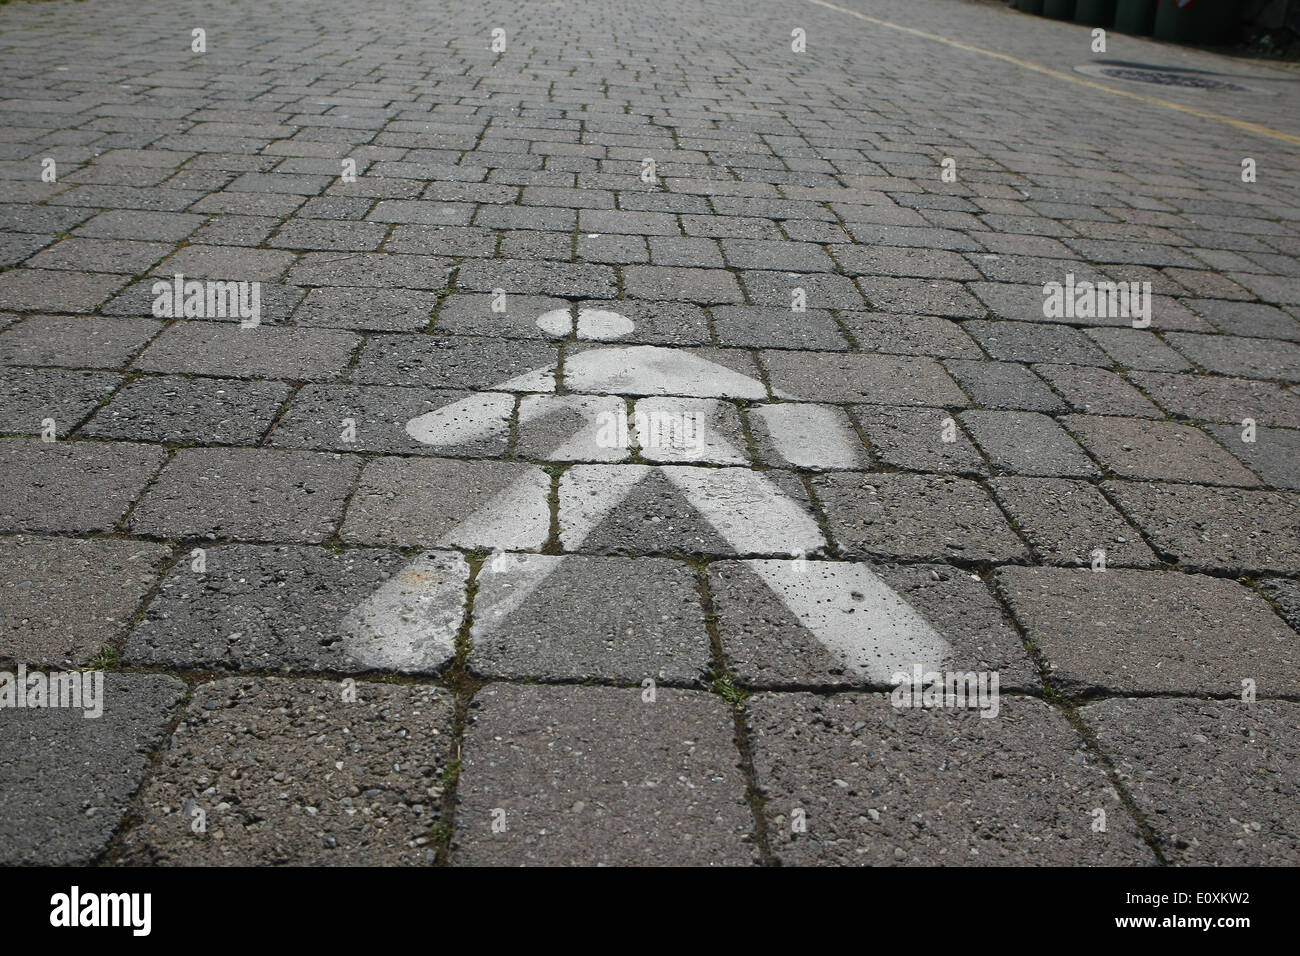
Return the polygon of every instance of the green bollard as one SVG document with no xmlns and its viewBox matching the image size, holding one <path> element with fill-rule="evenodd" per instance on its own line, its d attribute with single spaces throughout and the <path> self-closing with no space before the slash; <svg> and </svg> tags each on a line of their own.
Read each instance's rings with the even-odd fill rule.
<svg viewBox="0 0 1300 956">
<path fill-rule="evenodd" d="M 1119 32 L 1133 35 L 1148 36 L 1152 34 L 1156 9 L 1156 0 L 1117 0 L 1114 28 Z"/>
<path fill-rule="evenodd" d="M 1112 26 L 1115 18 L 1116 6 L 1115 0 L 1077 0 L 1075 15 L 1075 21 L 1081 24 L 1108 28 Z"/>
</svg>

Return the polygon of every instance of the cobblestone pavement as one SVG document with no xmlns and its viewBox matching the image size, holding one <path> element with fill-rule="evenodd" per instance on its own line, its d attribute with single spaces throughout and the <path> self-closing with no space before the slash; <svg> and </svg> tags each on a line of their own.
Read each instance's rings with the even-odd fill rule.
<svg viewBox="0 0 1300 956">
<path fill-rule="evenodd" d="M 1297 864 L 1300 852 L 1300 74 L 1112 34 L 1102 55 L 1087 28 L 959 0 L 822 0 L 153 2 L 53 0 L 0 6 L 0 723 L 0 862 L 210 864 Z M 1104 73 L 1136 64 L 1233 83 L 1235 91 L 1146 84 Z M 954 673 L 974 674 L 980 694 L 960 707 L 941 689 Z"/>
</svg>

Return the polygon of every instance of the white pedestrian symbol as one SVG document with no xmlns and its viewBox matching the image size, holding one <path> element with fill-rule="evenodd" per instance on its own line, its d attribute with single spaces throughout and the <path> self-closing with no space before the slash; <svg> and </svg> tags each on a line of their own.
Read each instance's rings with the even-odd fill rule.
<svg viewBox="0 0 1300 956">
<path fill-rule="evenodd" d="M 578 415 L 582 426 L 550 453 L 550 460 L 610 462 L 572 465 L 561 482 L 560 543 L 565 554 L 580 551 L 586 538 L 643 481 L 657 472 L 667 479 L 833 656 L 860 677 L 882 684 L 916 664 L 937 671 L 952 657 L 948 641 L 864 563 L 805 559 L 823 553 L 827 543 L 814 519 L 762 472 L 748 467 L 748 456 L 717 428 L 714 411 L 725 398 L 764 402 L 769 394 L 761 381 L 687 351 L 654 346 L 598 344 L 566 357 L 562 372 L 564 392 L 556 394 L 558 369 L 552 365 L 517 376 L 491 389 L 409 420 L 405 429 L 413 439 L 437 449 L 452 449 L 496 432 L 520 392 L 519 426 L 562 410 Z M 458 554 L 433 551 L 420 556 L 347 616 L 342 626 L 345 652 L 365 666 L 414 670 L 450 659 L 462 614 L 460 572 L 466 565 Z M 510 609 L 519 608 L 564 559 L 524 553 L 537 547 L 517 517 L 539 493 L 536 480 L 526 476 L 491 497 L 437 543 L 449 547 L 489 547 L 497 552 L 490 571 L 513 573 Z M 852 436 L 827 409 L 778 392 L 779 402 L 755 406 L 779 452 L 794 464 L 811 449 L 832 463 L 852 461 Z M 666 418 L 693 416 L 703 424 L 691 449 L 657 446 L 653 464 L 624 463 L 632 450 L 603 447 L 595 439 L 610 414 L 626 416 L 625 395 Z M 550 335 L 597 343 L 610 343 L 634 331 L 634 322 L 615 312 L 598 309 L 577 309 L 577 320 L 564 308 L 541 315 L 536 324 Z M 722 468 L 674 463 L 704 460 Z M 647 418 L 637 414 L 634 430 L 641 431 Z"/>
</svg>

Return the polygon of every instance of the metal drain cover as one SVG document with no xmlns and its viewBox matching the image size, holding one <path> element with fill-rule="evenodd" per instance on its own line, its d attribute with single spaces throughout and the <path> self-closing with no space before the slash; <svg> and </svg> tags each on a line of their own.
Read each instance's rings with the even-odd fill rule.
<svg viewBox="0 0 1300 956">
<path fill-rule="evenodd" d="M 1232 91 L 1248 91 L 1247 87 L 1225 81 L 1203 76 L 1138 69 L 1106 67 L 1099 71 L 1102 75 L 1122 79 L 1155 84 L 1209 90 Z"/>
<path fill-rule="evenodd" d="M 1208 92 L 1240 92 L 1271 95 L 1273 91 L 1229 81 L 1207 72 L 1176 67 L 1166 67 L 1154 64 L 1143 64 L 1108 61 L 1075 66 L 1075 71 L 1092 77 L 1145 83 Z"/>
</svg>

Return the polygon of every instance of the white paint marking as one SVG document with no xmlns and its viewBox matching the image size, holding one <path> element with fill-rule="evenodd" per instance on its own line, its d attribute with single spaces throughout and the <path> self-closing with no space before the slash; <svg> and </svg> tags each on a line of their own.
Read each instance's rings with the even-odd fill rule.
<svg viewBox="0 0 1300 956">
<path fill-rule="evenodd" d="M 494 392 L 482 392 L 409 420 L 406 426 L 406 433 L 417 442 L 440 448 L 467 444 L 483 438 L 501 436 L 508 432 L 508 420 L 514 405 L 514 395 Z"/>
<path fill-rule="evenodd" d="M 406 672 L 434 669 L 455 656 L 455 638 L 464 614 L 464 591 L 470 569 L 464 558 L 456 552 L 426 552 L 385 582 L 364 602 L 349 612 L 340 625 L 343 652 L 365 667 Z"/>
<path fill-rule="evenodd" d="M 950 645 L 925 619 L 864 564 L 814 561 L 750 560 L 743 563 L 756 573 L 832 655 L 860 676 L 881 684 L 890 684 L 892 676 L 899 671 L 909 671 L 919 662 L 925 671 L 941 670 L 953 655 Z"/>
<path fill-rule="evenodd" d="M 682 395 L 692 397 L 726 397 L 764 400 L 768 396 L 765 387 L 755 379 L 685 351 L 651 346 L 627 346 L 616 348 L 593 348 L 569 357 L 565 367 L 565 382 L 573 391 L 627 395 Z"/>
<path fill-rule="evenodd" d="M 753 412 L 765 426 L 777 453 L 791 465 L 804 468 L 854 468 L 862 465 L 861 443 L 845 421 L 843 412 L 833 407 L 806 403 L 783 403 L 758 406 Z"/>
</svg>

